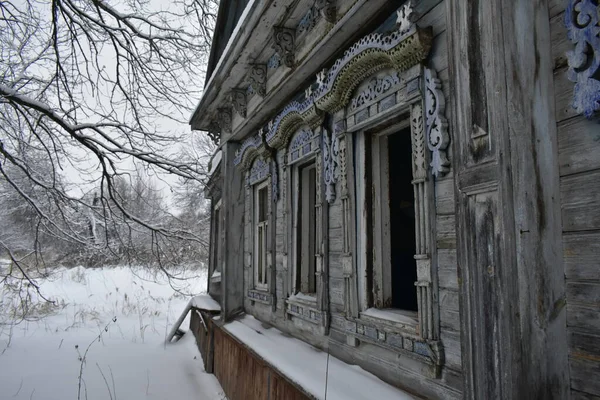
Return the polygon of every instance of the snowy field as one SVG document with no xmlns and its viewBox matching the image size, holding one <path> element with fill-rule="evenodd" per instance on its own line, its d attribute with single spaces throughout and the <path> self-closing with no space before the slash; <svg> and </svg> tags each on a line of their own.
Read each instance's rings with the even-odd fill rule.
<svg viewBox="0 0 600 400">
<path fill-rule="evenodd" d="M 24 321 L 14 326 L 10 325 L 9 304 L 10 298 L 4 292 L 0 298 L 0 400 L 19 399 L 61 400 L 78 399 L 127 400 L 148 399 L 201 400 L 224 399 L 224 394 L 215 377 L 204 372 L 200 356 L 191 333 L 175 344 L 164 346 L 164 338 L 189 301 L 190 295 L 205 292 L 206 274 L 202 273 L 174 285 L 187 295 L 180 294 L 171 287 L 163 276 L 154 276 L 140 269 L 120 268 L 80 269 L 58 269 L 47 279 L 39 280 L 44 295 L 58 302 L 56 307 L 40 307 L 37 313 L 40 319 L 32 321 Z M 181 326 L 187 329 L 189 325 L 187 321 Z M 89 347 L 84 363 L 82 358 Z"/>
</svg>

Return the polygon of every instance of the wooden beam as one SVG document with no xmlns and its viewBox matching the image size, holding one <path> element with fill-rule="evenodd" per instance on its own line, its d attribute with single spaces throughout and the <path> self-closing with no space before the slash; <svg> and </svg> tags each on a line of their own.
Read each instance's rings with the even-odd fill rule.
<svg viewBox="0 0 600 400">
<path fill-rule="evenodd" d="M 568 398 L 569 378 L 567 355 L 564 270 L 561 255 L 562 250 L 558 176 L 558 162 L 548 3 L 543 0 L 475 0 L 471 1 L 447 0 L 450 80 L 454 119 L 452 123 L 454 154 L 453 160 L 456 173 L 456 221 L 461 319 L 462 362 L 465 381 L 465 399 L 497 398 L 533 398 L 556 399 Z"/>
</svg>

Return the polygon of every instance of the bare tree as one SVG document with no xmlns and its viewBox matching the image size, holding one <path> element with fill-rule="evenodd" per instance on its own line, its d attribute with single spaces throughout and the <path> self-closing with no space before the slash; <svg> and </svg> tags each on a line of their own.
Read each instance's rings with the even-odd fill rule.
<svg viewBox="0 0 600 400">
<path fill-rule="evenodd" d="M 30 250 L 17 249 L 10 238 L 0 237 L 0 245 L 21 275 L 33 285 L 28 264 L 39 265 L 43 255 L 37 243 L 41 234 L 85 248 L 99 248 L 118 254 L 115 243 L 133 245 L 128 236 L 134 231 L 145 231 L 150 237 L 152 255 L 161 268 L 170 258 L 171 240 L 198 241 L 197 234 L 164 223 L 154 215 L 144 215 L 127 203 L 117 187 L 117 180 L 141 165 L 152 176 L 175 175 L 189 181 L 202 181 L 205 172 L 199 160 L 177 153 L 178 145 L 190 137 L 178 131 L 181 123 L 186 123 L 194 103 L 199 98 L 218 0 L 176 0 L 168 2 L 145 0 L 108 1 L 104 0 L 0 0 L 0 188 L 6 196 L 16 196 L 31 215 L 37 233 Z M 128 233 L 100 241 L 94 239 L 95 233 L 90 234 L 90 221 L 100 224 L 106 236 L 112 226 L 128 226 Z"/>
</svg>

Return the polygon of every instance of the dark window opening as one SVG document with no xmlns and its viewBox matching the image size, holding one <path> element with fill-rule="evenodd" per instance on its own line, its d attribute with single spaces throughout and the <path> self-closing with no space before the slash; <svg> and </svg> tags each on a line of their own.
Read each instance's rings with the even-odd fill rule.
<svg viewBox="0 0 600 400">
<path fill-rule="evenodd" d="M 298 177 L 299 181 L 298 207 L 297 244 L 297 260 L 296 289 L 303 293 L 316 293 L 316 281 L 315 277 L 316 267 L 316 247 L 315 243 L 316 235 L 316 171 L 315 164 L 313 163 L 299 169 Z"/>
<path fill-rule="evenodd" d="M 414 191 L 412 183 L 412 150 L 410 129 L 388 137 L 389 182 L 390 218 L 391 243 L 390 248 L 392 287 L 392 307 L 405 310 L 418 311 L 415 283 L 417 280 L 416 261 L 414 257 L 416 245 L 415 230 L 415 216 Z"/>
</svg>

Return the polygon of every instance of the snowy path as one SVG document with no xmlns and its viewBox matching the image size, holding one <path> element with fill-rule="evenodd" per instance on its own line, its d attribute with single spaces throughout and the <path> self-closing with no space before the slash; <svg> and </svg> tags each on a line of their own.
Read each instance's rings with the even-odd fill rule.
<svg viewBox="0 0 600 400">
<path fill-rule="evenodd" d="M 51 281 L 43 282 L 44 294 L 68 304 L 55 313 L 39 321 L 22 323 L 11 330 L 10 326 L 0 325 L 0 371 L 0 400 L 17 399 L 69 400 L 78 398 L 80 364 L 79 357 L 92 342 L 84 367 L 81 399 L 111 399 L 132 400 L 145 399 L 210 400 L 223 398 L 222 390 L 214 376 L 205 373 L 192 334 L 186 335 L 179 343 L 164 347 L 163 342 L 167 330 L 184 308 L 189 298 L 178 295 L 167 284 L 147 281 L 148 276 L 137 277 L 127 268 L 105 268 L 90 270 L 79 269 L 61 270 Z M 204 289 L 205 275 L 188 282 L 188 290 L 197 294 Z M 0 323 L 7 321 L 5 315 L 0 317 Z M 102 331 L 101 339 L 94 341 Z M 103 330 L 108 323 L 108 331 Z"/>
</svg>

